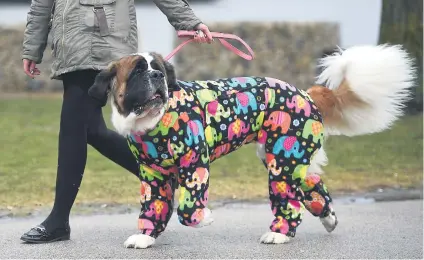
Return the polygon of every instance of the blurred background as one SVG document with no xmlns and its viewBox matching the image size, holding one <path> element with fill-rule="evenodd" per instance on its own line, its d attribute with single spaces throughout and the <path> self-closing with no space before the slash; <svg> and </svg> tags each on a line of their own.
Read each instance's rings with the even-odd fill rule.
<svg viewBox="0 0 424 260">
<path fill-rule="evenodd" d="M 423 83 L 422 76 L 423 0 L 322 0 L 318 1 L 298 0 L 265 0 L 257 1 L 235 0 L 188 0 L 197 16 L 214 31 L 236 34 L 247 42 L 255 51 L 256 59 L 247 62 L 216 43 L 209 45 L 188 45 L 170 61 L 176 65 L 178 77 L 183 80 L 209 79 L 231 76 L 254 75 L 276 77 L 289 82 L 304 90 L 310 86 L 319 72 L 316 67 L 317 59 L 332 52 L 338 46 L 345 48 L 355 45 L 387 43 L 402 44 L 415 59 L 418 75 L 413 99 L 408 105 L 406 116 L 389 131 L 379 134 L 352 139 L 340 137 L 330 138 L 327 145 L 330 162 L 324 177 L 330 189 L 336 193 L 390 189 L 414 189 L 422 187 L 422 131 Z M 61 82 L 49 79 L 51 59 L 50 43 L 46 49 L 43 62 L 40 66 L 42 75 L 34 80 L 28 79 L 22 70 L 21 54 L 23 33 L 30 4 L 29 0 L 0 0 L 0 155 L 0 213 L 11 214 L 22 208 L 39 208 L 53 201 L 57 155 L 57 139 L 62 87 Z M 266 173 L 250 146 L 217 161 L 212 168 L 212 199 L 250 199 L 267 198 Z M 86 173 L 77 202 L 81 204 L 100 203 L 137 203 L 138 183 L 131 176 L 90 148 L 89 157 Z M 147 0 L 136 0 L 139 32 L 139 51 L 157 51 L 165 56 L 180 42 L 166 18 L 152 2 Z M 110 110 L 107 106 L 104 113 L 109 125 Z"/>
</svg>

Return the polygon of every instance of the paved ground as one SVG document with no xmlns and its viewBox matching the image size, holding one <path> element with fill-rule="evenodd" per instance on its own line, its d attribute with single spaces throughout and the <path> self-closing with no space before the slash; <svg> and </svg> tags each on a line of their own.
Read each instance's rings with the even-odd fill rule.
<svg viewBox="0 0 424 260">
<path fill-rule="evenodd" d="M 334 258 L 361 259 L 380 258 L 423 258 L 423 200 L 347 204 L 343 202 L 335 203 L 335 207 L 339 220 L 339 227 L 331 234 L 327 234 L 320 222 L 309 214 L 305 214 L 305 220 L 299 228 L 296 238 L 288 244 L 278 245 L 262 245 L 258 243 L 259 237 L 266 231 L 272 218 L 268 205 L 236 204 L 223 207 L 214 210 L 215 223 L 211 226 L 200 229 L 193 229 L 180 225 L 174 215 L 167 230 L 157 241 L 153 248 L 143 250 L 125 249 L 123 245 L 124 240 L 135 231 L 137 214 L 84 216 L 76 216 L 71 219 L 72 232 L 70 241 L 39 245 L 22 244 L 18 237 L 32 225 L 39 223 L 40 218 L 21 219 L 17 220 L 9 219 L 0 220 L 0 258 L 197 258 L 319 258 L 323 259 Z"/>
</svg>

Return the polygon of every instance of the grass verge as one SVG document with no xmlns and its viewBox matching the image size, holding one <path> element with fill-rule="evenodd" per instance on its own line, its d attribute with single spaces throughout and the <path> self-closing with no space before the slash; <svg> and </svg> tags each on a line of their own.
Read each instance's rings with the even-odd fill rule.
<svg viewBox="0 0 424 260">
<path fill-rule="evenodd" d="M 51 205 L 54 198 L 54 191 L 57 160 L 57 143 L 61 98 L 39 97 L 15 98 L 0 99 L 0 155 L 0 208 L 12 207 L 31 208 Z M 423 170 L 423 124 L 422 115 L 404 117 L 390 130 L 383 133 L 353 138 L 341 137 L 332 137 L 327 142 L 326 149 L 330 162 L 323 177 L 331 192 L 350 191 L 362 191 L 374 189 L 378 187 L 402 187 L 406 188 L 421 187 Z M 215 162 L 211 167 L 211 200 L 228 198 L 247 199 L 267 198 L 267 173 L 255 154 L 255 146 L 249 145 Z M 89 156 L 83 181 L 76 203 L 115 203 L 138 204 L 139 183 L 136 178 L 110 161 L 104 158 L 90 146 L 88 150 Z M 109 106 L 104 111 L 109 126 Z"/>
</svg>

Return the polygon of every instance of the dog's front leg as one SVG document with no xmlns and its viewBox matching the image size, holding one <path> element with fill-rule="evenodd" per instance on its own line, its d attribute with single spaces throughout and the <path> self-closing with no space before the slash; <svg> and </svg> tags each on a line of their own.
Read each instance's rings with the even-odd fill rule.
<svg viewBox="0 0 424 260">
<path fill-rule="evenodd" d="M 177 211 L 180 223 L 184 225 L 198 228 L 209 225 L 213 222 L 211 211 L 207 208 L 208 200 L 209 174 L 209 157 L 206 146 L 200 144 L 196 150 L 204 151 L 202 154 L 201 159 L 199 159 L 187 168 L 180 168 L 180 189 L 179 206 Z"/>
<path fill-rule="evenodd" d="M 173 209 L 173 198 L 175 185 L 172 182 L 172 178 L 169 176 L 161 175 L 158 171 L 154 174 L 148 174 L 141 177 L 141 193 L 140 202 L 142 206 L 138 222 L 139 233 L 131 236 L 124 242 L 124 246 L 127 248 L 143 249 L 152 246 L 155 242 L 156 238 L 164 231 L 172 215 Z"/>
</svg>

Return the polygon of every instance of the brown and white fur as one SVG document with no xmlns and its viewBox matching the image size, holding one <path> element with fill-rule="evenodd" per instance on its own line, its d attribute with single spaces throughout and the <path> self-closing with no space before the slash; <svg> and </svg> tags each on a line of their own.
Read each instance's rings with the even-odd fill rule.
<svg viewBox="0 0 424 260">
<path fill-rule="evenodd" d="M 317 79 L 316 85 L 309 88 L 307 92 L 314 101 L 323 117 L 323 121 L 325 128 L 325 136 L 336 135 L 355 136 L 380 132 L 390 128 L 395 121 L 402 115 L 402 109 L 409 98 L 410 90 L 413 86 L 414 76 L 412 62 L 407 53 L 399 46 L 381 45 L 377 46 L 355 46 L 321 59 L 320 64 L 324 69 Z M 110 92 L 112 109 L 112 122 L 118 133 L 125 136 L 131 131 L 147 131 L 157 125 L 164 113 L 164 107 L 167 103 L 167 92 L 177 85 L 173 66 L 156 53 L 142 53 L 125 57 L 112 63 L 108 68 L 100 73 L 94 85 L 90 90 L 90 94 L 104 105 L 107 101 L 107 93 Z M 136 107 L 125 107 L 124 102 L 127 91 L 129 76 L 139 60 L 144 60 L 147 65 L 144 69 L 149 72 L 160 71 L 164 76 L 161 82 L 152 83 L 150 79 L 137 86 L 140 95 L 145 95 L 151 98 L 160 88 L 164 93 L 162 102 L 152 105 L 151 109 L 141 114 L 136 113 Z M 145 235 L 133 235 L 125 243 L 126 247 L 146 248 L 154 243 L 154 239 Z M 308 172 L 323 173 L 321 167 L 326 165 L 328 159 L 322 147 L 312 160 Z M 288 237 L 278 233 L 268 232 L 261 237 L 260 241 L 264 243 L 284 243 L 288 241 Z M 330 215 L 327 219 L 321 219 L 327 230 L 331 229 L 334 222 Z M 259 157 L 265 157 L 263 147 L 259 145 L 257 153 Z"/>
</svg>

